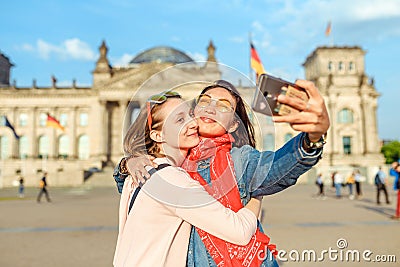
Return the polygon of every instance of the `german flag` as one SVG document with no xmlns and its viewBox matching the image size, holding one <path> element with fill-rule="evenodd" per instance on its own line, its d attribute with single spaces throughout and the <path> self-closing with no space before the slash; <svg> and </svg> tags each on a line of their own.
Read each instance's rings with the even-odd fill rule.
<svg viewBox="0 0 400 267">
<path fill-rule="evenodd" d="M 59 129 L 63 131 L 65 130 L 63 126 L 60 124 L 58 120 L 57 120 L 48 113 L 47 112 L 47 117 L 46 126 L 56 128 L 54 129 Z"/>
<path fill-rule="evenodd" d="M 265 73 L 265 71 L 260 59 L 256 50 L 253 44 L 251 43 L 250 42 L 251 52 L 251 67 L 256 73 L 256 79 L 258 79 L 258 76 L 261 74 Z"/>
<path fill-rule="evenodd" d="M 331 31 L 331 22 L 329 21 L 326 28 L 325 32 L 325 36 L 329 37 L 328 36 L 330 35 Z"/>
</svg>

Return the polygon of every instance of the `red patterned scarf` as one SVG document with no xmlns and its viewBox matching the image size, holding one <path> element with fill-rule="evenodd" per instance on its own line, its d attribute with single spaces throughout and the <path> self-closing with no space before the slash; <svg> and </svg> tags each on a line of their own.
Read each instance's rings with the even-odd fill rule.
<svg viewBox="0 0 400 267">
<path fill-rule="evenodd" d="M 219 137 L 202 139 L 199 145 L 191 150 L 188 156 L 182 166 L 190 175 L 193 179 L 198 181 L 205 189 L 212 196 L 225 206 L 236 212 L 243 207 L 240 196 L 235 177 L 233 162 L 230 153 L 231 145 L 234 140 L 230 134 L 225 134 Z M 268 247 L 275 257 L 277 252 L 275 246 L 269 243 L 270 238 L 258 229 L 247 245 L 243 246 L 232 244 L 214 236 L 198 228 L 196 228 L 206 248 L 216 263 L 218 267 L 238 266 L 259 267 L 266 257 L 265 250 Z M 211 181 L 210 185 L 203 179 L 197 171 L 197 161 L 210 158 L 210 171 Z"/>
</svg>

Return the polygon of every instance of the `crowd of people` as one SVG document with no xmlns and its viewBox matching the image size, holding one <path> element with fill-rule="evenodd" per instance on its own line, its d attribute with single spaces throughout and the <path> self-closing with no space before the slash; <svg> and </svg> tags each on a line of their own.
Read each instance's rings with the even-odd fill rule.
<svg viewBox="0 0 400 267">
<path fill-rule="evenodd" d="M 51 202 L 51 201 L 48 190 L 47 177 L 48 173 L 46 171 L 42 173 L 44 174 L 43 175 L 39 181 L 38 185 L 39 189 L 39 192 L 36 199 L 37 203 L 40 203 L 43 195 L 44 195 L 47 201 L 47 202 Z M 18 197 L 21 198 L 25 198 L 25 179 L 21 174 L 17 179 L 16 181 L 18 185 Z"/>
<path fill-rule="evenodd" d="M 350 173 L 347 177 L 342 173 L 338 171 L 332 172 L 330 176 L 331 186 L 335 193 L 335 197 L 339 199 L 343 197 L 343 193 L 342 190 L 347 187 L 348 189 L 348 198 L 351 200 L 363 198 L 362 187 L 362 182 L 366 182 L 366 178 L 359 173 L 361 172 L 357 169 Z M 385 202 L 387 204 L 392 204 L 389 197 L 390 187 L 389 180 L 387 175 L 380 166 L 374 177 L 374 184 L 376 188 L 376 204 L 381 206 L 381 193 L 383 193 Z M 396 212 L 393 218 L 398 219 L 400 218 L 400 183 L 399 179 L 400 173 L 400 164 L 397 162 L 393 162 L 388 174 L 393 177 L 393 190 L 397 191 L 397 201 Z M 325 189 L 323 176 L 320 172 L 317 176 L 315 183 L 318 187 L 318 191 L 316 196 L 326 199 Z"/>
</svg>

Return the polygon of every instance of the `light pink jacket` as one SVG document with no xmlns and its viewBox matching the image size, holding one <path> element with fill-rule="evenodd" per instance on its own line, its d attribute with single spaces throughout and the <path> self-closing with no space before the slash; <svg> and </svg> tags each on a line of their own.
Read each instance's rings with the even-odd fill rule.
<svg viewBox="0 0 400 267">
<path fill-rule="evenodd" d="M 225 207 L 208 194 L 200 184 L 189 177 L 186 171 L 177 167 L 167 167 L 156 172 L 146 183 L 142 188 L 136 199 L 131 211 L 128 216 L 128 210 L 130 199 L 135 189 L 131 177 L 126 179 L 121 197 L 119 215 L 119 232 L 114 259 L 114 266 L 147 267 L 169 266 L 174 267 L 185 266 L 190 233 L 192 225 L 200 228 L 213 235 L 232 243 L 247 245 L 257 228 L 257 218 L 250 210 L 243 208 L 236 213 Z M 154 161 L 159 164 L 168 162 L 165 158 L 159 158 Z"/>
</svg>

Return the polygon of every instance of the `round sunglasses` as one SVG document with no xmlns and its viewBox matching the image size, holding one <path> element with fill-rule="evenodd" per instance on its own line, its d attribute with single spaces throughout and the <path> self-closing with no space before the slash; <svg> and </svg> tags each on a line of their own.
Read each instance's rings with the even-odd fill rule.
<svg viewBox="0 0 400 267">
<path fill-rule="evenodd" d="M 196 105 L 201 108 L 205 108 L 211 105 L 212 102 L 215 102 L 215 107 L 218 111 L 223 113 L 232 112 L 234 111 L 234 109 L 230 101 L 226 99 L 216 99 L 207 94 L 202 94 L 197 98 L 196 103 Z"/>
</svg>

